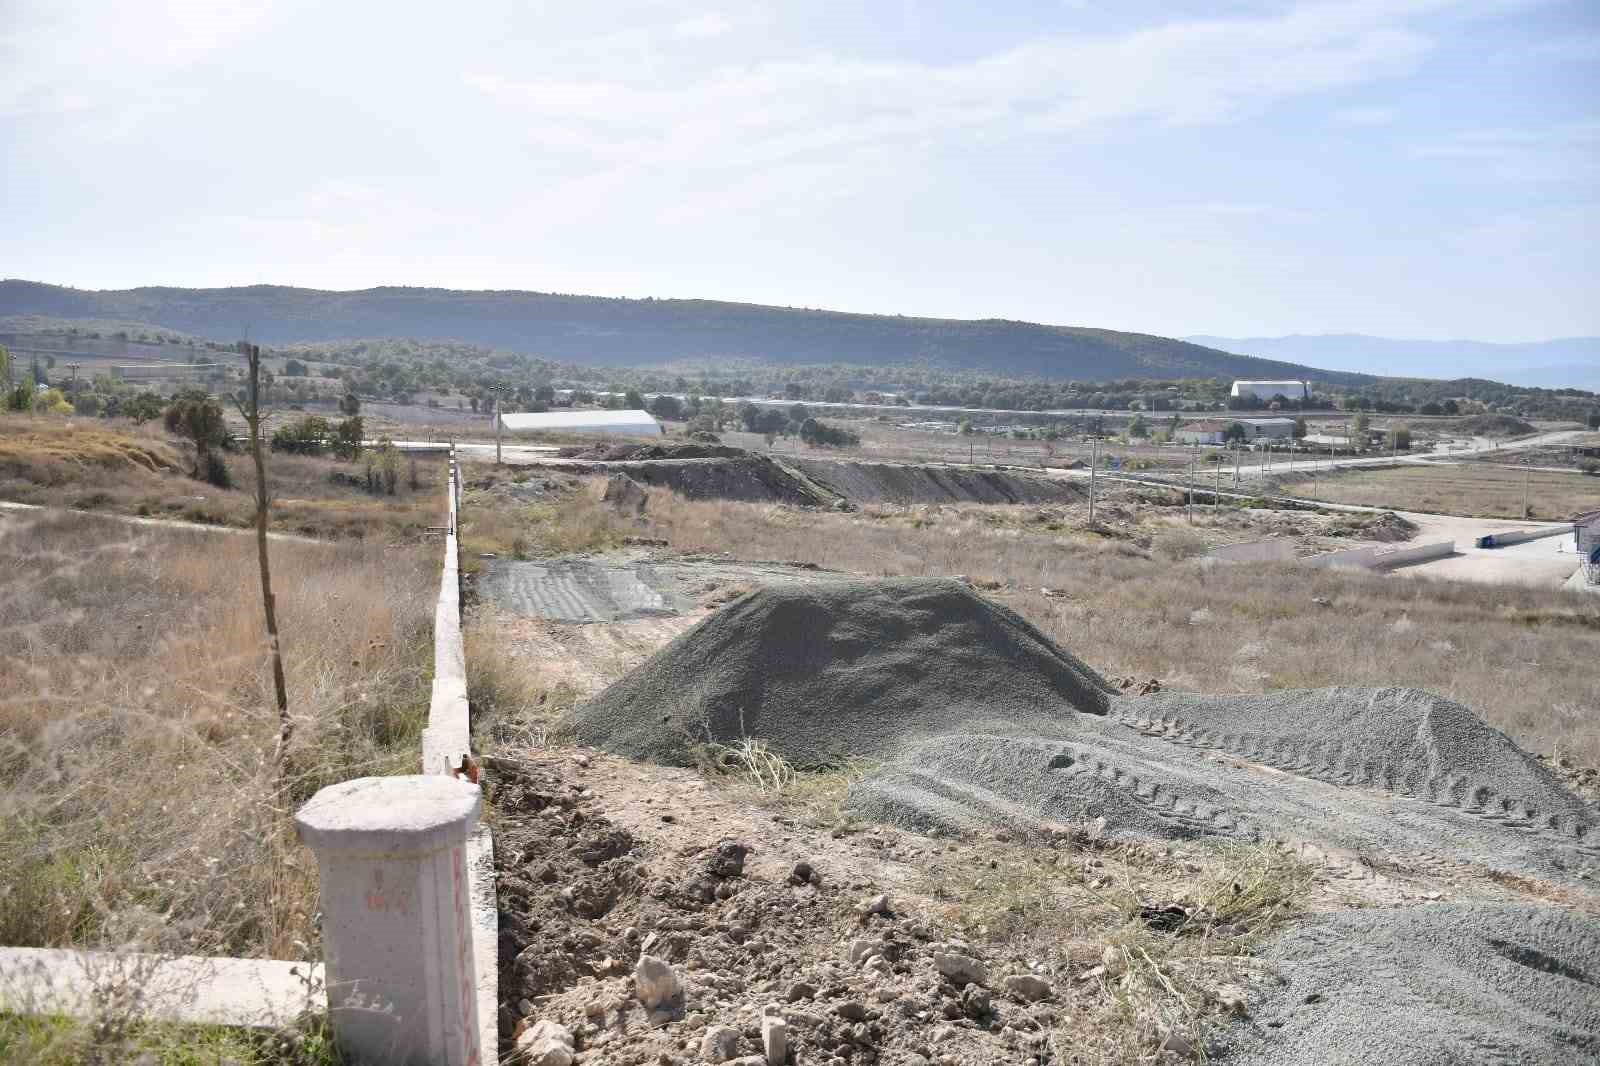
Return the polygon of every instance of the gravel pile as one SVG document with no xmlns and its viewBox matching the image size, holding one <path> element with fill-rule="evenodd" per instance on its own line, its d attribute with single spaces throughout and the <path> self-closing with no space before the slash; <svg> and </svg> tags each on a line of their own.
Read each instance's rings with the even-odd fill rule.
<svg viewBox="0 0 1600 1066">
<path fill-rule="evenodd" d="M 1070 734 L 1077 719 L 1105 713 L 1112 689 L 1094 670 L 1064 652 L 1018 615 L 977 595 L 962 583 L 946 580 L 892 580 L 762 589 L 731 602 L 567 717 L 573 739 L 637 758 L 687 765 L 696 742 L 732 743 L 745 736 L 765 739 L 773 750 L 800 767 L 836 764 L 849 755 L 886 757 L 919 738 L 964 731 Z"/>
<path fill-rule="evenodd" d="M 1487 904 L 1433 904 L 1398 910 L 1353 911 L 1326 917 L 1277 937 L 1262 951 L 1272 976 L 1250 994 L 1249 1015 L 1224 1031 L 1222 1062 L 1251 1066 L 1327 1063 L 1370 1064 L 1571 1063 L 1600 1061 L 1600 924 L 1564 910 L 1531 905 Z"/>
<path fill-rule="evenodd" d="M 767 588 L 734 601 L 567 717 L 572 739 L 639 759 L 689 765 L 697 743 L 758 738 L 798 768 L 837 765 L 851 756 L 866 756 L 879 764 L 851 787 L 846 807 L 860 817 L 925 832 L 961 834 L 1003 828 L 1023 836 L 1076 832 L 1088 824 L 1109 838 L 1223 838 L 1276 841 L 1351 877 L 1404 875 L 1451 876 L 1484 868 L 1584 885 L 1600 871 L 1600 811 L 1566 789 L 1546 768 L 1460 704 L 1418 690 L 1341 688 L 1221 695 L 1164 692 L 1119 696 L 1105 680 L 1015 615 L 953 581 L 915 580 Z"/>
</svg>

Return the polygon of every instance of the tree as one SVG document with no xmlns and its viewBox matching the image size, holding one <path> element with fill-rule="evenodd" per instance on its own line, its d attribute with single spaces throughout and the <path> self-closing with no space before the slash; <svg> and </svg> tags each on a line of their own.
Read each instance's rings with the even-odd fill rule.
<svg viewBox="0 0 1600 1066">
<path fill-rule="evenodd" d="M 1411 431 L 1405 423 L 1396 423 L 1391 428 L 1388 436 L 1389 448 L 1397 450 L 1411 450 Z"/>
<path fill-rule="evenodd" d="M 810 416 L 809 410 L 804 403 L 795 403 L 788 408 L 787 415 L 790 422 L 797 426 L 803 424 Z"/>
<path fill-rule="evenodd" d="M 189 390 L 176 397 L 166 410 L 164 420 L 167 430 L 191 441 L 196 450 L 195 464 L 191 476 L 223 488 L 230 487 L 231 483 L 226 464 L 218 453 L 228 446 L 229 440 L 221 406 L 216 400 L 199 390 Z"/>
<path fill-rule="evenodd" d="M 161 399 L 154 392 L 142 391 L 135 394 L 121 405 L 121 413 L 140 425 L 163 415 L 163 405 Z"/>
<path fill-rule="evenodd" d="M 74 413 L 74 409 L 60 390 L 55 387 L 41 391 L 35 391 L 32 400 L 32 408 L 35 413 L 69 415 Z"/>
<path fill-rule="evenodd" d="M 0 345 L 0 380 L 9 386 L 11 379 L 13 361 L 9 351 L 4 345 Z"/>
<path fill-rule="evenodd" d="M 1142 438 L 1147 437 L 1149 433 L 1148 427 L 1142 415 L 1137 415 L 1131 420 L 1128 431 L 1129 437 Z"/>
<path fill-rule="evenodd" d="M 1592 430 L 1600 430 L 1600 408 L 1590 412 L 1586 420 L 1588 428 Z"/>
<path fill-rule="evenodd" d="M 364 437 L 364 419 L 359 415 L 353 415 L 342 420 L 335 428 L 334 450 L 339 457 L 348 461 L 354 461 L 361 456 Z"/>
<path fill-rule="evenodd" d="M 1293 438 L 1297 440 L 1302 440 L 1307 436 L 1308 430 L 1308 426 L 1306 420 L 1302 417 L 1295 417 L 1292 433 Z"/>
<path fill-rule="evenodd" d="M 649 409 L 650 413 L 663 420 L 676 421 L 682 420 L 683 416 L 682 403 L 677 397 L 667 394 L 659 394 L 650 401 Z"/>
<path fill-rule="evenodd" d="M 646 408 L 644 397 L 637 389 L 628 389 L 625 394 L 623 402 L 625 409 L 634 410 L 641 410 Z"/>
<path fill-rule="evenodd" d="M 546 405 L 554 403 L 556 396 L 555 388 L 549 384 L 543 384 L 535 388 L 533 394 L 533 398 L 534 402 Z"/>
<path fill-rule="evenodd" d="M 308 376 L 308 369 L 305 363 L 293 358 L 289 358 L 284 365 L 284 377 L 303 377 Z"/>
<path fill-rule="evenodd" d="M 1226 428 L 1223 435 L 1224 443 L 1245 442 L 1248 438 L 1248 431 L 1245 425 L 1239 422 L 1232 422 Z"/>
<path fill-rule="evenodd" d="M 354 391 L 349 391 L 339 401 L 339 412 L 348 418 L 358 416 L 361 410 L 361 401 Z"/>
<path fill-rule="evenodd" d="M 234 402 L 247 422 L 256 478 L 256 525 L 259 571 L 267 632 L 269 640 L 280 729 L 273 761 L 281 772 L 292 732 L 292 720 L 288 711 L 285 679 L 275 614 L 275 600 L 271 587 L 267 531 L 269 502 L 264 454 L 261 446 L 260 367 L 260 347 L 242 342 L 241 347 L 248 360 L 247 393 L 245 398 L 234 396 Z"/>
<path fill-rule="evenodd" d="M 962 436 L 970 436 L 976 431 L 971 419 L 967 418 L 962 420 L 959 425 L 959 431 Z"/>
</svg>

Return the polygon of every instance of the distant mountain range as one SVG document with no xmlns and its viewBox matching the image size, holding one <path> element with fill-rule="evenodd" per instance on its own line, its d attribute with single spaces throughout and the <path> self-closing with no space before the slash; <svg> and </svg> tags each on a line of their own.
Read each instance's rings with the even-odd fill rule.
<svg viewBox="0 0 1600 1066">
<path fill-rule="evenodd" d="M 1478 377 L 1518 385 L 1552 388 L 1577 388 L 1600 391 L 1600 337 L 1582 337 L 1523 343 L 1495 343 L 1463 340 L 1437 341 L 1395 339 L 1354 334 L 1326 334 L 1255 338 L 1233 338 L 1203 335 L 1185 337 L 1191 343 L 1276 359 L 1310 363 L 1339 370 L 1381 375 L 1444 378 Z"/>
<path fill-rule="evenodd" d="M 341 292 L 270 286 L 211 289 L 155 288 L 93 292 L 22 280 L 0 280 L 0 314 L 143 322 L 216 340 L 250 339 L 269 344 L 397 337 L 466 341 L 584 365 L 650 366 L 689 360 L 745 358 L 790 365 L 829 363 L 876 365 L 919 363 L 1003 375 L 1098 381 L 1131 377 L 1169 379 L 1196 377 L 1306 379 L 1353 385 L 1370 382 L 1366 375 L 1252 357 L 1180 340 L 1144 334 L 1003 320 L 975 321 L 858 314 L 701 300 L 620 299 L 517 291 L 466 291 L 393 287 Z"/>
</svg>

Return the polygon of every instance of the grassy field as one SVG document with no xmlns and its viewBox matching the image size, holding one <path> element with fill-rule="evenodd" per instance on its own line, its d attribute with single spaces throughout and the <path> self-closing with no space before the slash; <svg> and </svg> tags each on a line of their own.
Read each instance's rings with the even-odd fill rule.
<svg viewBox="0 0 1600 1066">
<path fill-rule="evenodd" d="M 225 490 L 188 476 L 193 449 L 151 422 L 138 427 L 129 421 L 0 415 L 0 499 L 102 512 L 171 518 L 240 528 L 254 524 L 255 471 L 249 456 L 242 451 L 224 456 L 234 487 Z M 332 458 L 270 454 L 267 459 L 273 529 L 318 537 L 393 540 L 415 539 L 428 527 L 443 524 L 444 460 L 431 456 L 404 460 L 395 496 L 369 494 L 360 483 L 361 466 Z"/>
<path fill-rule="evenodd" d="M 1343 685 L 1421 687 L 1463 702 L 1531 751 L 1569 756 L 1588 766 L 1600 766 L 1600 633 L 1600 600 L 1573 593 L 1507 586 L 1393 580 L 1381 575 L 1279 566 L 1206 566 L 1192 558 L 1209 522 L 1240 522 L 1239 515 L 1203 516 L 1193 533 L 1172 515 L 1144 541 L 1092 533 L 1073 523 L 1034 521 L 1038 509 L 965 506 L 930 508 L 877 507 L 858 513 L 822 513 L 772 505 L 690 500 L 656 491 L 646 517 L 629 532 L 665 540 L 675 552 L 725 552 L 738 559 L 806 562 L 868 576 L 966 576 L 1105 674 L 1160 679 L 1169 687 L 1215 692 Z M 591 495 L 581 494 L 565 504 L 525 515 L 515 529 L 531 552 L 602 550 L 618 541 L 619 523 Z"/>
<path fill-rule="evenodd" d="M 1315 497 L 1324 501 L 1466 516 L 1518 518 L 1521 514 L 1525 476 L 1528 484 L 1528 518 L 1551 521 L 1562 521 L 1581 511 L 1600 508 L 1600 480 L 1575 474 L 1529 471 L 1488 463 L 1464 463 L 1452 465 L 1411 465 L 1386 468 L 1352 470 L 1318 477 Z M 1282 483 L 1281 490 L 1292 494 L 1309 495 L 1313 486 L 1309 479 Z"/>
<path fill-rule="evenodd" d="M 253 537 L 140 526 L 104 517 L 54 512 L 0 514 L 0 943 L 23 946 L 137 945 L 151 951 L 291 958 L 318 957 L 316 872 L 312 858 L 295 841 L 289 814 L 321 785 L 365 774 L 412 771 L 427 707 L 432 615 L 438 576 L 435 548 L 348 541 L 329 545 L 275 542 L 271 549 L 294 736 L 281 771 L 273 763 L 277 723 L 267 658 Z"/>
</svg>

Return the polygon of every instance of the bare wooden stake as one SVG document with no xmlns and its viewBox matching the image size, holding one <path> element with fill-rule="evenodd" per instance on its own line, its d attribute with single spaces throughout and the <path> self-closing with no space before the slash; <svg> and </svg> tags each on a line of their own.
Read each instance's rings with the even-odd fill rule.
<svg viewBox="0 0 1600 1066">
<path fill-rule="evenodd" d="M 262 416 L 259 399 L 260 349 L 258 345 L 244 343 L 243 348 L 248 360 L 248 382 L 247 403 L 234 395 L 233 400 L 248 424 L 250 441 L 256 476 L 256 522 L 259 568 L 266 625 L 269 640 L 280 729 L 273 762 L 281 769 L 292 734 L 292 722 L 288 709 L 285 679 L 271 583 L 267 535 L 269 507 L 265 464 L 260 431 Z"/>
</svg>

